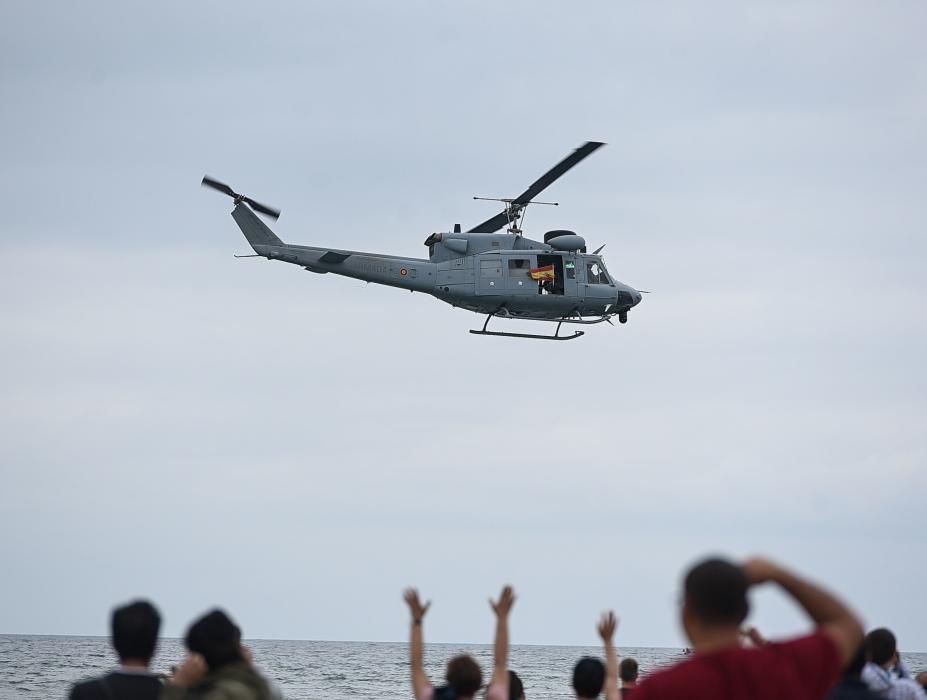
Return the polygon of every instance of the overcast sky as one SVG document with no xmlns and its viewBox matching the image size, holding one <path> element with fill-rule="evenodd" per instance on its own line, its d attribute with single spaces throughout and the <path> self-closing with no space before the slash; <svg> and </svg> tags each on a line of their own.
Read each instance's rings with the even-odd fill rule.
<svg viewBox="0 0 927 700">
<path fill-rule="evenodd" d="M 767 553 L 834 587 L 873 625 L 895 628 L 902 649 L 927 651 L 927 507 L 927 195 L 927 7 L 922 2 L 634 3 L 457 2 L 245 3 L 223 2 L 0 3 L 0 563 L 0 633 L 105 634 L 109 607 L 139 594 L 158 602 L 172 636 L 209 605 L 226 605 L 250 637 L 368 640 L 405 639 L 401 587 L 416 583 L 434 602 L 426 634 L 431 641 L 490 641 L 489 595 L 510 581 L 521 595 L 512 624 L 515 643 L 593 644 L 598 612 L 614 606 L 625 645 L 678 645 L 678 576 L 696 556 Z M 650 293 L 622 327 L 594 327 L 579 342 L 541 343 L 470 336 L 482 318 L 427 297 L 231 254 L 250 252 L 230 216 L 231 201 L 198 185 L 204 172 L 284 211 L 274 229 L 285 241 L 425 257 L 428 233 L 478 223 L 496 210 L 471 196 L 513 196 L 586 139 L 609 143 L 544 194 L 562 205 L 528 211 L 528 234 L 571 227 L 604 251 L 612 275 Z M 808 625 L 779 594 L 762 592 L 753 619 L 771 636 L 797 633 Z"/>
</svg>

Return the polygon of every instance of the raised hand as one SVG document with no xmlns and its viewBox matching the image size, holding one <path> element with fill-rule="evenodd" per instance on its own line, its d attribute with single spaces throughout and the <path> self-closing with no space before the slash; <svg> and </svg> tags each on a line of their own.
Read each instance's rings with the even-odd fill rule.
<svg viewBox="0 0 927 700">
<path fill-rule="evenodd" d="M 490 604 L 497 617 L 507 617 L 513 607 L 515 600 L 515 595 L 511 585 L 506 585 L 502 590 L 498 601 L 489 600 Z"/>
<path fill-rule="evenodd" d="M 766 645 L 767 641 L 756 627 L 751 626 L 745 628 L 740 631 L 741 636 L 750 641 L 754 646 L 759 647 Z"/>
<path fill-rule="evenodd" d="M 404 592 L 403 597 L 409 608 L 413 620 L 422 620 L 430 607 L 430 600 L 423 605 L 420 600 L 416 589 L 409 587 Z"/>
<path fill-rule="evenodd" d="M 609 611 L 605 613 L 604 612 L 597 628 L 599 635 L 603 641 L 607 644 L 611 643 L 618 625 L 618 620 L 613 611 Z"/>
<path fill-rule="evenodd" d="M 179 687 L 190 688 L 197 684 L 206 674 L 208 670 L 205 660 L 200 654 L 193 653 L 187 656 L 177 670 L 171 679 L 171 683 Z"/>
</svg>

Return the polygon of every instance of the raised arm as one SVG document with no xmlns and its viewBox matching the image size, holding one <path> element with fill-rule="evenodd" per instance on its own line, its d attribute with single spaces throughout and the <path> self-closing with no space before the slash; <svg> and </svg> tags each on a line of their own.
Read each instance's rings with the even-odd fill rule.
<svg viewBox="0 0 927 700">
<path fill-rule="evenodd" d="M 604 643 L 606 659 L 605 696 L 605 700 L 619 700 L 620 695 L 618 685 L 618 655 L 614 643 L 614 634 L 617 628 L 618 621 L 613 611 L 604 613 L 598 626 L 598 632 Z"/>
<path fill-rule="evenodd" d="M 507 667 L 509 647 L 508 617 L 515 601 L 515 596 L 512 587 L 507 585 L 503 588 L 498 601 L 490 600 L 490 604 L 496 616 L 496 622 L 494 646 L 494 669 L 491 682 L 491 689 L 496 691 L 500 697 L 507 700 L 509 685 L 509 676 Z"/>
<path fill-rule="evenodd" d="M 844 665 L 851 660 L 858 650 L 863 638 L 863 628 L 856 615 L 837 598 L 822 588 L 767 560 L 758 558 L 747 561 L 743 568 L 752 585 L 773 581 L 789 594 L 805 611 L 820 629 L 830 636 L 838 646 Z"/>
<path fill-rule="evenodd" d="M 423 605 L 420 601 L 417 590 L 409 587 L 404 593 L 404 599 L 409 608 L 411 617 L 410 626 L 410 666 L 412 687 L 416 700 L 428 700 L 432 690 L 432 686 L 424 670 L 424 654 L 423 623 L 424 617 L 430 606 L 430 601 Z"/>
</svg>

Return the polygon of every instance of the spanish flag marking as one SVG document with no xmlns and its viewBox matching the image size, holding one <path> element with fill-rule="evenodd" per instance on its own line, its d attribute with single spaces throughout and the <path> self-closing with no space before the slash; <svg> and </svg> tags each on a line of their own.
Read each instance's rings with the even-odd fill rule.
<svg viewBox="0 0 927 700">
<path fill-rule="evenodd" d="M 530 269 L 529 271 L 530 275 L 533 280 L 555 280 L 555 268 L 553 264 Z"/>
</svg>

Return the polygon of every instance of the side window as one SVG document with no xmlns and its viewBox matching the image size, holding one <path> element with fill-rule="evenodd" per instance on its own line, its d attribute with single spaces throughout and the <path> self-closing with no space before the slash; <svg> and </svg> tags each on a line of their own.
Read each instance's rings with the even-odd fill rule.
<svg viewBox="0 0 927 700">
<path fill-rule="evenodd" d="M 611 284 L 607 274 L 598 262 L 588 262 L 586 268 L 586 278 L 587 284 Z"/>
<path fill-rule="evenodd" d="M 510 278 L 517 279 L 529 279 L 530 262 L 529 259 L 510 258 L 508 261 L 508 274 Z"/>
<path fill-rule="evenodd" d="M 567 260 L 565 263 L 565 274 L 567 279 L 575 279 L 575 262 L 571 260 Z"/>
<path fill-rule="evenodd" d="M 480 271 L 482 277 L 502 277 L 502 271 L 501 260 L 496 259 L 494 260 L 480 260 Z"/>
</svg>

